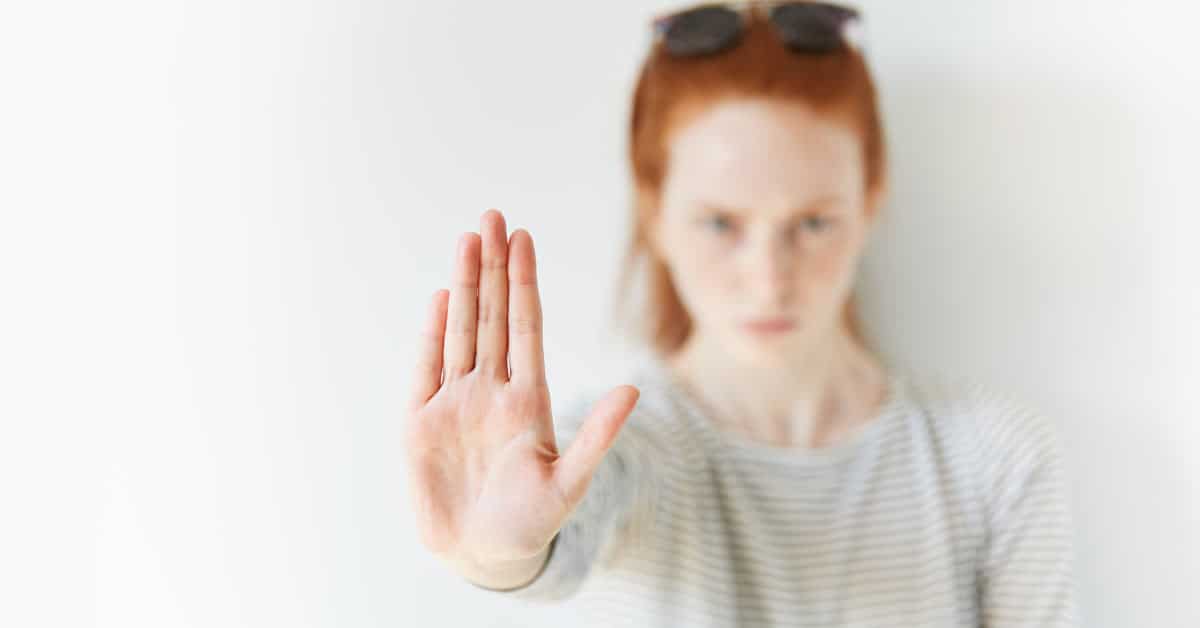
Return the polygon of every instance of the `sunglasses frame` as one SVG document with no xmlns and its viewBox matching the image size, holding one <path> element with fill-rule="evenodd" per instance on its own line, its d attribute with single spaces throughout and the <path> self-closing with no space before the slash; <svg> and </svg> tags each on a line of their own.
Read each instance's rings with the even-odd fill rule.
<svg viewBox="0 0 1200 628">
<path fill-rule="evenodd" d="M 737 13 L 739 18 L 739 29 L 744 28 L 747 14 L 758 13 L 767 21 L 771 22 L 769 10 L 781 5 L 802 4 L 810 4 L 830 6 L 849 12 L 849 17 L 842 25 L 840 34 L 842 41 L 853 49 L 865 50 L 865 39 L 862 14 L 857 8 L 843 4 L 818 0 L 735 0 L 727 2 L 708 2 L 698 3 L 656 14 L 650 20 L 654 40 L 658 42 L 665 38 L 673 20 L 681 15 L 695 10 L 707 8 L 722 8 Z"/>
</svg>

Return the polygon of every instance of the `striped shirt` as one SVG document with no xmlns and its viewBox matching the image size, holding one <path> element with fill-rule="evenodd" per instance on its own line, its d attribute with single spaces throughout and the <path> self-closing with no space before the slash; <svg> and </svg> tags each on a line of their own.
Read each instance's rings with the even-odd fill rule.
<svg viewBox="0 0 1200 628">
<path fill-rule="evenodd" d="M 641 398 L 596 473 L 585 496 L 553 541 L 548 561 L 531 584 L 497 594 L 544 602 L 564 600 L 578 608 L 580 621 L 603 626 L 1054 626 L 1077 625 L 1070 514 L 1053 423 L 1035 411 L 971 379 L 930 372 L 919 375 L 888 368 L 888 392 L 872 421 L 846 441 L 820 449 L 783 448 L 761 443 L 721 428 L 661 360 L 648 357 L 640 361 L 630 382 L 641 390 Z M 606 388 L 580 394 L 555 416 L 561 450 Z"/>
</svg>

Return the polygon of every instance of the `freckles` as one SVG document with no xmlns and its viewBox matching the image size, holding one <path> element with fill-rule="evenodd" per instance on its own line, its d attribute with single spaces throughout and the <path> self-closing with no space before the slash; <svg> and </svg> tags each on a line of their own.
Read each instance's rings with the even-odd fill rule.
<svg viewBox="0 0 1200 628">
<path fill-rule="evenodd" d="M 839 273 L 840 263 L 836 256 L 828 255 L 824 255 L 814 259 L 809 263 L 807 275 L 819 283 L 825 283 L 833 280 Z"/>
<path fill-rule="evenodd" d="M 831 277 L 838 274 L 849 262 L 851 246 L 849 242 L 840 239 L 835 241 L 824 242 L 804 252 L 801 256 L 804 260 L 803 264 L 807 266 L 812 274 L 824 277 Z"/>
<path fill-rule="evenodd" d="M 711 250 L 707 247 L 697 246 L 691 250 L 690 254 L 685 263 L 688 271 L 689 283 L 703 293 L 716 293 L 725 294 L 738 287 L 739 281 L 727 255 L 718 250 Z"/>
</svg>

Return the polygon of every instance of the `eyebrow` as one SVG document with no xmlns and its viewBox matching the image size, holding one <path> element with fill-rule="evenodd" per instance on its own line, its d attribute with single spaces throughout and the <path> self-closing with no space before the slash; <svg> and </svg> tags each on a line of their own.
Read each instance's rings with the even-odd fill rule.
<svg viewBox="0 0 1200 628">
<path fill-rule="evenodd" d="M 824 208 L 831 204 L 843 202 L 844 197 L 840 195 L 827 195 L 818 198 L 813 201 L 806 207 L 798 207 L 792 209 L 792 213 L 808 213 L 814 211 L 815 208 Z M 752 212 L 747 209 L 729 206 L 724 204 L 705 201 L 701 201 L 699 204 L 704 210 L 715 210 L 737 215 L 744 215 Z"/>
</svg>

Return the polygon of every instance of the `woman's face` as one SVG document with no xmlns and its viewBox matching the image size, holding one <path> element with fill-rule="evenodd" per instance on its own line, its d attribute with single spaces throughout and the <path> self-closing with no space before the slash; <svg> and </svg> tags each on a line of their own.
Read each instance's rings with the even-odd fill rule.
<svg viewBox="0 0 1200 628">
<path fill-rule="evenodd" d="M 669 163 L 653 233 L 655 245 L 664 259 L 684 305 L 694 321 L 693 331 L 752 362 L 775 361 L 834 331 L 850 291 L 868 227 L 866 194 L 861 139 L 849 126 L 816 115 L 800 105 L 761 100 L 724 101 L 697 114 L 672 134 L 669 146 Z"/>
</svg>

